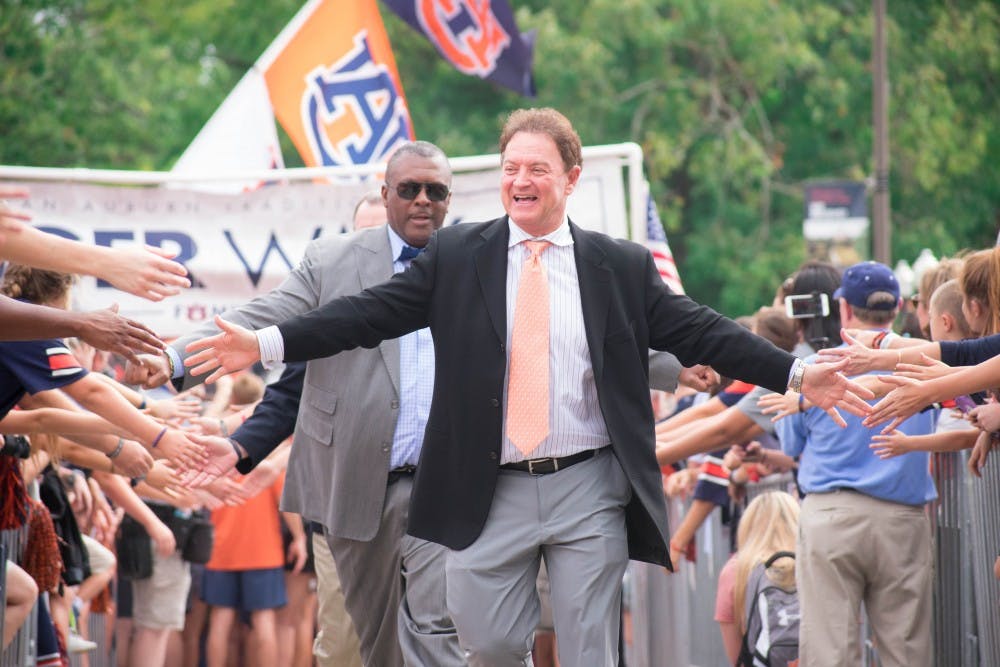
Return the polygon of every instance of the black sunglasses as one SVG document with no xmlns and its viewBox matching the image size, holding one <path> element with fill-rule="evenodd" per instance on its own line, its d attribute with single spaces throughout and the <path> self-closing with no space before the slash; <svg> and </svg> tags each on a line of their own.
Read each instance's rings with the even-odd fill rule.
<svg viewBox="0 0 1000 667">
<path fill-rule="evenodd" d="M 395 186 L 395 190 L 398 196 L 406 200 L 412 200 L 416 198 L 423 189 L 428 199 L 433 202 L 440 202 L 445 200 L 448 196 L 450 192 L 448 186 L 438 183 L 425 183 L 404 181 L 399 183 Z"/>
</svg>

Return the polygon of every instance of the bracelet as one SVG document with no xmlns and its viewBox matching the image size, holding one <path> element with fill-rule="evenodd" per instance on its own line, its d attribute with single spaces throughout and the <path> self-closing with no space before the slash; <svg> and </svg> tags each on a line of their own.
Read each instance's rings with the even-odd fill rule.
<svg viewBox="0 0 1000 667">
<path fill-rule="evenodd" d="M 898 366 L 901 362 L 901 350 L 896 350 L 897 352 L 897 360 L 893 368 L 894 373 L 897 370 Z"/>
<path fill-rule="evenodd" d="M 165 351 L 163 353 L 166 358 L 168 364 L 169 372 L 169 378 L 173 378 L 175 370 L 173 359 L 171 355 Z"/>
<path fill-rule="evenodd" d="M 872 342 L 871 349 L 882 349 L 882 345 L 889 331 L 882 331 L 875 336 Z"/>
<path fill-rule="evenodd" d="M 145 395 L 142 395 L 142 398 L 140 403 L 137 407 L 138 410 L 145 410 L 147 407 L 147 400 Z"/>
<path fill-rule="evenodd" d="M 163 427 L 163 428 L 154 439 L 151 444 L 150 448 L 155 449 L 158 445 L 163 437 L 168 431 L 168 427 Z"/>
<path fill-rule="evenodd" d="M 798 411 L 801 413 L 805 412 L 804 401 L 804 396 L 801 394 L 799 394 L 798 403 Z"/>
<path fill-rule="evenodd" d="M 117 444 L 115 448 L 112 452 L 105 454 L 109 459 L 113 459 L 120 455 L 124 445 L 124 438 L 119 437 Z"/>
<path fill-rule="evenodd" d="M 891 331 L 887 331 L 883 333 L 878 345 L 876 346 L 882 349 L 889 349 L 892 341 L 899 336 Z"/>
<path fill-rule="evenodd" d="M 223 437 L 227 437 L 230 435 L 224 419 L 220 418 L 218 420 L 220 432 Z"/>
<path fill-rule="evenodd" d="M 130 487 L 135 488 L 138 484 L 142 482 L 146 479 L 146 475 L 140 475 L 140 476 L 130 479 Z"/>
</svg>

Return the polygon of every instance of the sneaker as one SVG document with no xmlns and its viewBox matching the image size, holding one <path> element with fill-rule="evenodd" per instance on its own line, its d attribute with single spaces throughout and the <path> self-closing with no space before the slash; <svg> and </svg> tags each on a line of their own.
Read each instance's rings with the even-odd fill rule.
<svg viewBox="0 0 1000 667">
<path fill-rule="evenodd" d="M 74 632 L 70 632 L 67 643 L 67 652 L 71 654 L 80 653 L 94 650 L 99 647 L 97 643 L 86 639 Z"/>
</svg>

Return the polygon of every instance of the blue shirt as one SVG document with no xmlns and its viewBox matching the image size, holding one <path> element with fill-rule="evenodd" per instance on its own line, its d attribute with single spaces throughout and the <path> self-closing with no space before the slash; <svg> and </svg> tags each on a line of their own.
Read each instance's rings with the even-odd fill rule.
<svg viewBox="0 0 1000 667">
<path fill-rule="evenodd" d="M 47 340 L 0 342 L 0 418 L 6 415 L 26 393 L 30 394 L 61 387 L 73 383 L 86 375 L 87 371 L 79 365 L 76 359 L 61 340 Z"/>
<path fill-rule="evenodd" d="M 390 459 L 390 469 L 417 464 L 428 419 L 434 385 L 435 365 L 433 342 L 429 327 L 407 334 L 400 338 L 400 393 L 399 410 Z M 398 260 L 405 242 L 386 224 L 394 262 L 394 273 L 400 273 L 408 268 L 411 260 L 403 261 Z"/>
<path fill-rule="evenodd" d="M 786 454 L 799 457 L 798 485 L 806 493 L 819 493 L 842 489 L 850 489 L 880 499 L 918 507 L 938 496 L 929 469 L 929 452 L 913 452 L 885 460 L 879 459 L 870 448 L 873 436 L 881 432 L 885 425 L 869 428 L 862 426 L 862 418 L 840 411 L 848 425 L 841 429 L 823 410 L 813 408 L 779 420 L 775 429 Z M 929 410 L 913 416 L 899 425 L 899 431 L 908 435 L 928 434 L 934 432 L 936 412 Z M 813 362 L 816 357 L 809 357 L 807 363 Z"/>
</svg>

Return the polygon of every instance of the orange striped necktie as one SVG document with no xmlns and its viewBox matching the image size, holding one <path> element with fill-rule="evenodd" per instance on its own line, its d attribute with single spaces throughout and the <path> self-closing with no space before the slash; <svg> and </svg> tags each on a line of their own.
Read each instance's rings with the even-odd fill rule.
<svg viewBox="0 0 1000 667">
<path fill-rule="evenodd" d="M 507 434 L 512 443 L 527 457 L 549 434 L 550 377 L 549 360 L 550 318 L 550 304 L 546 270 L 541 261 L 541 253 L 552 244 L 547 241 L 528 241 L 523 242 L 529 251 L 521 276 L 516 300 L 510 352 L 507 419 Z"/>
</svg>

